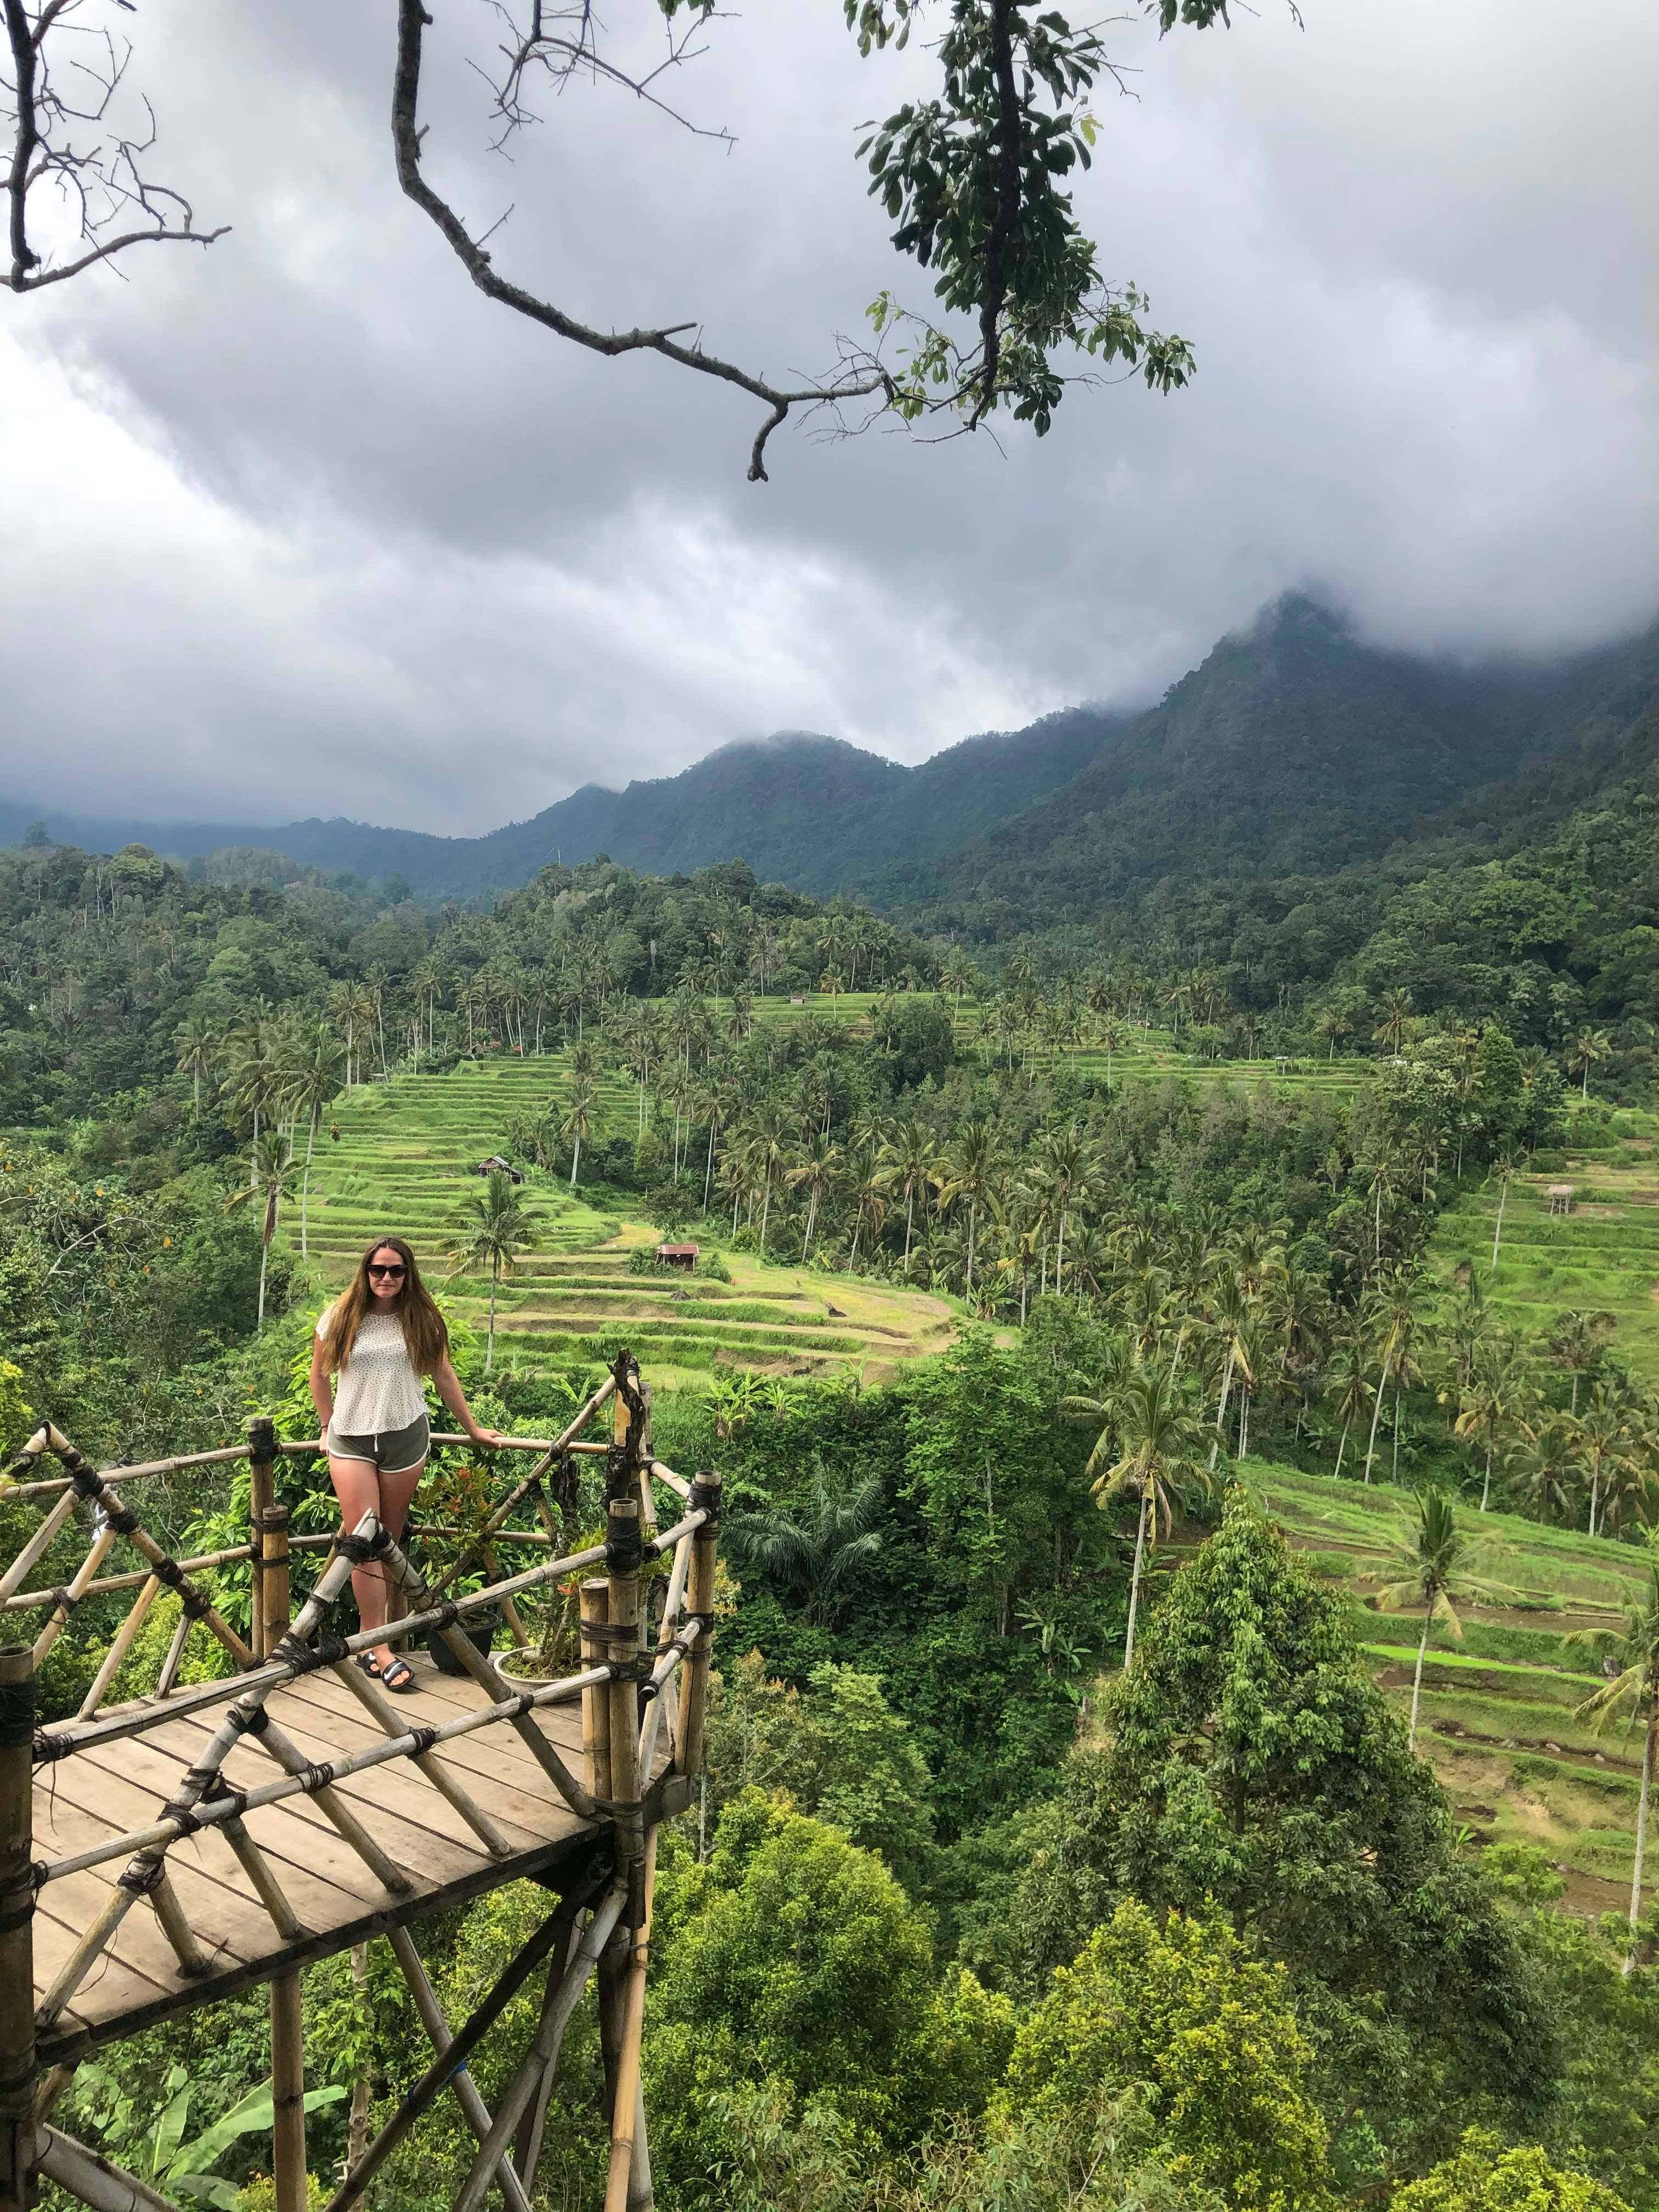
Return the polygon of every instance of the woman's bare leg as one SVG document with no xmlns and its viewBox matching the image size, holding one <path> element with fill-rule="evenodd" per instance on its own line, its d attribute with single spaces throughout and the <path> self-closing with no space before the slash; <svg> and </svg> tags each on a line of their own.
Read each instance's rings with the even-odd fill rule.
<svg viewBox="0 0 1659 2212">
<path fill-rule="evenodd" d="M 330 1455 L 330 1475 L 342 1510 L 345 1530 L 354 1530 L 366 1513 L 373 1512 L 379 1519 L 383 1514 L 381 1480 L 373 1462 Z M 351 1577 L 361 1625 L 366 1631 L 383 1627 L 387 1615 L 387 1588 L 383 1572 L 378 1563 L 355 1566 Z M 388 1656 L 384 1647 L 378 1647 L 374 1656 L 382 1666 Z"/>
</svg>

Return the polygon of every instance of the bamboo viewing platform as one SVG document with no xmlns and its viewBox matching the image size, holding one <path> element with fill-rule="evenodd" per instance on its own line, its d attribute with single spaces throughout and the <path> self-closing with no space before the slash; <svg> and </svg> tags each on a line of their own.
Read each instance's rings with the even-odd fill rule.
<svg viewBox="0 0 1659 2212">
<path fill-rule="evenodd" d="M 456 2096 L 478 2148 L 456 2207 L 474 2212 L 493 2191 L 528 2212 L 564 2029 L 590 1978 L 597 1978 L 611 2149 L 605 2212 L 646 2212 L 653 2198 L 640 2065 L 658 1826 L 685 1807 L 702 1763 L 720 1483 L 710 1472 L 688 1481 L 651 1454 L 649 1394 L 626 1352 L 561 1436 L 504 1446 L 531 1459 L 430 1585 L 372 1513 L 332 1536 L 291 1537 L 276 1476 L 283 1454 L 319 1454 L 319 1440 L 280 1441 L 270 1420 L 252 1421 L 245 1445 L 98 1471 L 50 1424 L 39 1430 L 3 1477 L 3 1498 L 40 1507 L 40 1520 L 0 1577 L 0 1612 L 40 1622 L 32 1643 L 0 1650 L 0 2212 L 24 2212 L 47 2179 L 97 2212 L 155 2212 L 167 2199 L 51 2121 L 81 2059 L 148 2026 L 262 1984 L 270 1987 L 276 2212 L 304 2212 L 307 2198 L 300 1968 L 313 1960 L 386 1935 L 433 2047 L 432 2063 L 334 2190 L 329 2212 L 347 2212 L 440 2094 Z M 424 1917 L 526 1878 L 549 1887 L 550 1911 L 466 2022 L 452 2029 L 422 1962 L 415 1933 Z M 251 1470 L 248 1542 L 179 1561 L 144 1528 L 130 1499 L 158 1474 L 243 1460 Z M 507 1673 L 465 1633 L 471 1617 L 495 1608 L 520 1650 L 530 1643 L 517 1601 L 557 1601 L 564 1578 L 580 1576 L 580 1668 L 552 1680 Z M 38 1726 L 33 1677 L 80 1601 L 130 1590 L 137 1594 L 74 1717 Z M 539 2020 L 493 2115 L 475 2087 L 466 2059 L 532 1976 L 544 1984 Z M 575 1453 L 605 1456 L 605 1541 L 565 1552 L 546 1485 L 569 1501 Z M 180 1615 L 151 1692 L 106 1705 L 151 1607 L 167 1590 Z M 394 1619 L 383 1629 L 342 1633 L 334 1622 L 356 1567 L 378 1562 L 392 1586 Z M 416 1689 L 394 1698 L 353 1662 L 361 1650 L 437 1637 L 455 1671 L 411 1650 Z M 200 1577 L 244 1560 L 252 1571 L 252 1632 L 246 1640 L 216 1607 Z M 90 1528 L 85 1555 L 68 1584 L 24 1588 L 80 1516 Z M 178 1678 L 191 1637 L 216 1642 L 236 1671 L 181 1687 Z M 295 1611 L 289 1589 L 293 1553 L 326 1552 L 311 1594 Z M 610 1404 L 611 1441 L 580 1437 Z M 490 1577 L 479 1589 L 445 1595 L 473 1567 Z M 526 1549 L 532 1564 L 507 1572 L 502 1550 Z M 102 1571 L 123 1545 L 141 1564 Z M 659 1529 L 658 1492 L 679 1516 Z"/>
</svg>

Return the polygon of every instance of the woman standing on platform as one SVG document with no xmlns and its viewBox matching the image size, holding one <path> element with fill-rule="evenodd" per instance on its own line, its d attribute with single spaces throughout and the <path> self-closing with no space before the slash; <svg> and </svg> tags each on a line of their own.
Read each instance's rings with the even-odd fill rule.
<svg viewBox="0 0 1659 2212">
<path fill-rule="evenodd" d="M 331 1476 L 348 1531 L 371 1510 L 394 1540 L 400 1539 L 430 1448 L 423 1378 L 430 1376 L 441 1397 L 473 1443 L 491 1447 L 505 1441 L 498 1432 L 477 1424 L 451 1362 L 446 1322 L 421 1279 L 411 1248 L 401 1237 L 380 1237 L 366 1250 L 350 1286 L 323 1312 L 317 1323 L 308 1385 L 329 1457 Z M 351 1579 L 362 1627 L 382 1628 L 388 1615 L 388 1582 L 382 1565 L 371 1563 L 355 1568 Z M 415 1683 L 407 1661 L 382 1644 L 357 1656 L 356 1664 L 393 1692 L 408 1692 Z"/>
</svg>

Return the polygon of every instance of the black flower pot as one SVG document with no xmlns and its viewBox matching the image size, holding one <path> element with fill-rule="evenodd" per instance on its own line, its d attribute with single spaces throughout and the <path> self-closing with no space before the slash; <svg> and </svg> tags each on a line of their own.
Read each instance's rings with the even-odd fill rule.
<svg viewBox="0 0 1659 2212">
<path fill-rule="evenodd" d="M 501 1620 L 498 1611 L 490 1609 L 464 1617 L 458 1626 L 459 1632 L 481 1656 L 488 1656 L 492 1649 L 495 1637 Z M 427 1631 L 427 1648 L 440 1672 L 453 1678 L 465 1676 L 467 1671 L 445 1643 L 442 1634 L 436 1628 Z"/>
</svg>

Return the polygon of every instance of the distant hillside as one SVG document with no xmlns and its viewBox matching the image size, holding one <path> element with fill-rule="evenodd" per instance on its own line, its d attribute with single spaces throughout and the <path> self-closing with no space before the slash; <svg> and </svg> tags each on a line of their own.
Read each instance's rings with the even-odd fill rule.
<svg viewBox="0 0 1659 2212">
<path fill-rule="evenodd" d="M 1631 640 L 1552 663 L 1461 666 L 1366 647 L 1328 610 L 1293 594 L 1264 612 L 1249 631 L 1225 639 L 1152 711 L 1121 723 L 1072 781 L 979 837 L 940 866 L 892 869 L 871 886 L 879 904 L 923 910 L 945 927 L 1034 927 L 1088 918 L 1159 885 L 1326 874 L 1371 857 L 1430 817 L 1528 769 L 1540 801 L 1557 786 L 1562 807 L 1583 784 L 1583 772 L 1553 778 L 1547 763 L 1568 750 L 1585 720 L 1609 711 L 1623 720 L 1641 686 L 1644 641 Z"/>
<path fill-rule="evenodd" d="M 112 851 L 132 841 L 185 860 L 229 848 L 261 848 L 323 871 L 382 878 L 399 873 L 422 900 L 466 899 L 523 885 L 556 858 L 572 865 L 602 854 L 635 868 L 670 875 L 742 856 L 762 880 L 781 880 L 816 896 L 837 890 L 900 857 L 939 858 L 1071 778 L 1124 719 L 1089 708 L 1055 715 L 1019 732 L 967 738 L 913 769 L 829 737 L 793 732 L 724 746 L 676 776 L 631 783 L 621 793 L 589 784 L 533 817 L 477 838 L 449 838 L 332 818 L 270 826 L 225 823 L 186 824 L 76 817 L 48 809 L 43 817 L 53 839 L 92 851 Z M 0 841 L 17 842 L 40 810 L 0 800 Z"/>
<path fill-rule="evenodd" d="M 621 793 L 589 784 L 528 820 L 477 838 L 447 838 L 337 819 L 266 826 L 45 817 L 54 838 L 100 852 L 137 841 L 180 860 L 252 847 L 325 872 L 404 879 L 423 902 L 478 900 L 524 884 L 555 859 L 572 865 L 603 854 L 635 869 L 670 875 L 741 857 L 758 877 L 822 896 L 846 888 L 918 921 L 972 936 L 1000 936 L 1135 906 L 1153 889 L 1321 876 L 1364 863 L 1433 820 L 1443 834 L 1482 815 L 1492 787 L 1515 788 L 1515 804 L 1534 821 L 1555 820 L 1591 789 L 1644 696 L 1644 640 L 1627 641 L 1549 663 L 1462 666 L 1366 646 L 1328 609 L 1292 594 L 1265 611 L 1249 631 L 1224 639 L 1152 709 L 1132 714 L 1079 707 L 1018 731 L 969 738 L 913 769 L 829 737 L 795 732 L 725 745 L 676 776 L 631 783 Z M 0 839 L 17 841 L 35 809 L 0 801 Z"/>
</svg>

